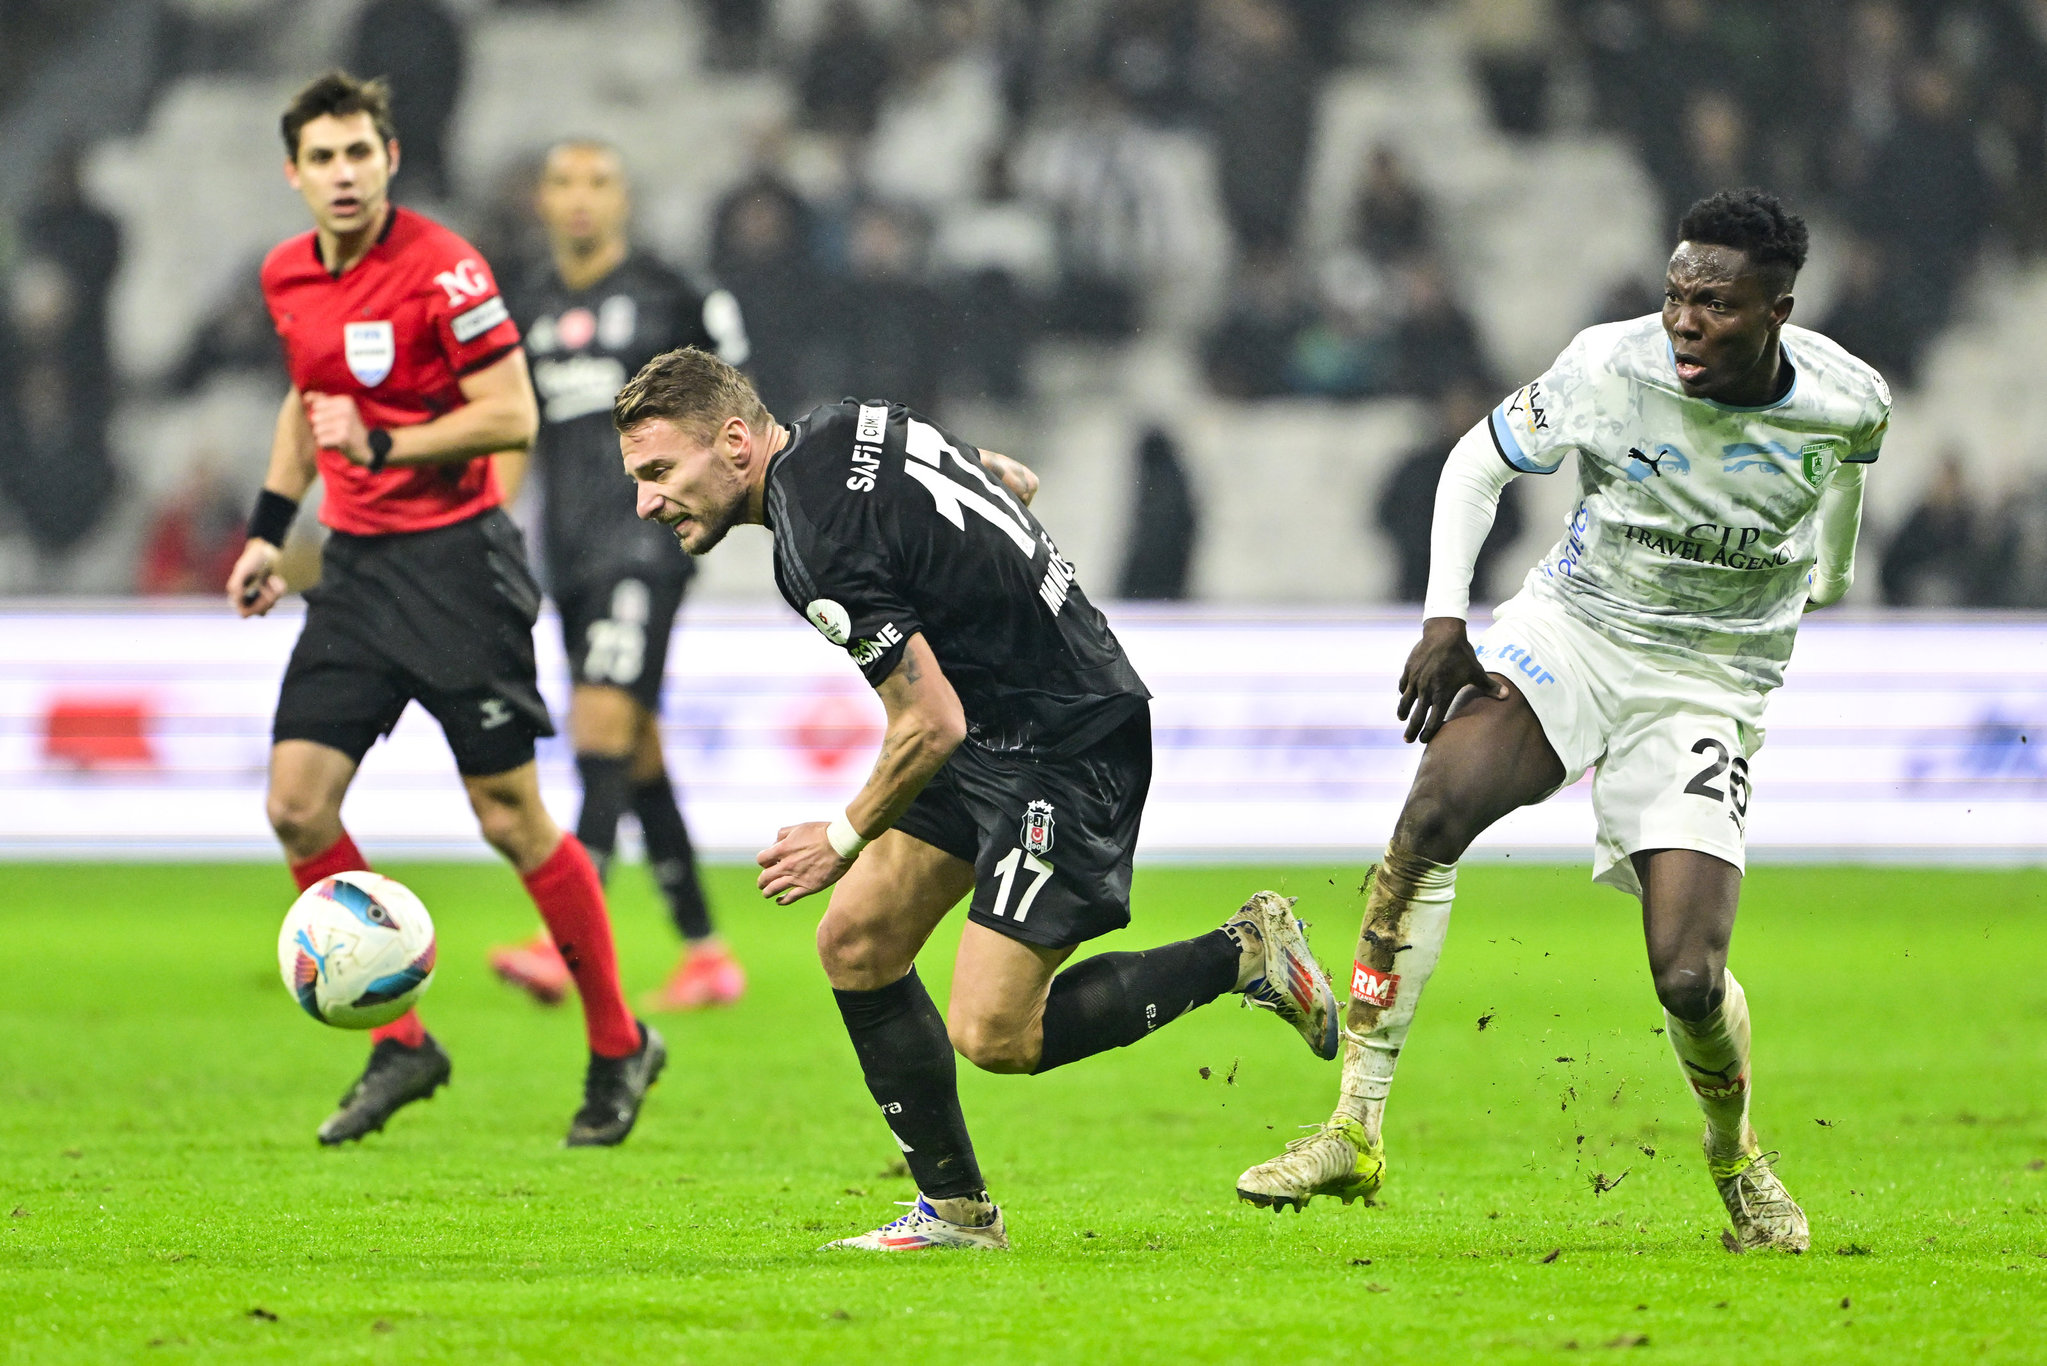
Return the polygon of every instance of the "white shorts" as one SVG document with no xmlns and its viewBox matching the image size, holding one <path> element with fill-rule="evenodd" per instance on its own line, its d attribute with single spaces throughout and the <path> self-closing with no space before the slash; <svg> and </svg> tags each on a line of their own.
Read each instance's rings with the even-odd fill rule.
<svg viewBox="0 0 2047 1366">
<path fill-rule="evenodd" d="M 1592 800 L 1597 823 L 1594 880 L 1641 896 L 1630 854 L 1646 849 L 1685 848 L 1710 854 L 1743 869 L 1745 865 L 1745 824 L 1750 803 L 1749 761 L 1763 743 L 1764 694 L 1700 667 L 1613 641 L 1564 608 L 1522 593 L 1503 604 L 1475 648 L 1483 666 L 1512 680 L 1529 702 L 1566 772 L 1558 791 L 1594 768 Z"/>
</svg>

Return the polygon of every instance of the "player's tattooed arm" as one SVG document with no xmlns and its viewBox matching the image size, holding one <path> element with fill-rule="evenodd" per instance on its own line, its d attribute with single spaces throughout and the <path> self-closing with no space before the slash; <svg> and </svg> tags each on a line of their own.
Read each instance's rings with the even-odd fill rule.
<svg viewBox="0 0 2047 1366">
<path fill-rule="evenodd" d="M 390 429 L 391 445 L 386 463 L 391 466 L 451 464 L 486 455 L 528 449 L 538 432 L 538 411 L 523 351 L 516 347 L 499 360 L 460 378 L 464 402 L 431 421 Z M 369 431 L 352 397 L 307 392 L 306 413 L 317 447 L 337 451 L 353 463 L 365 467 L 372 462 Z"/>
<path fill-rule="evenodd" d="M 1506 683 L 1486 673 L 1468 639 L 1465 620 L 1457 617 L 1432 617 L 1425 620 L 1423 636 L 1410 653 L 1399 680 L 1401 693 L 1397 716 L 1406 723 L 1404 737 L 1407 742 L 1430 742 L 1447 718 L 1457 696 L 1469 686 L 1503 701 L 1509 695 Z"/>
<path fill-rule="evenodd" d="M 316 476 L 315 447 L 301 396 L 295 388 L 283 400 L 274 427 L 270 458 L 263 489 L 296 503 L 302 501 Z M 275 571 L 281 548 L 268 541 L 250 537 L 232 570 L 225 589 L 231 606 L 242 617 L 266 614 L 288 590 L 285 581 Z"/>
<path fill-rule="evenodd" d="M 982 450 L 981 463 L 988 472 L 997 476 L 1004 486 L 1024 504 L 1029 505 L 1039 487 L 1039 479 L 1030 468 L 1011 458 L 994 452 Z"/>
<path fill-rule="evenodd" d="M 846 810 L 846 818 L 861 837 L 872 840 L 893 826 L 965 738 L 967 726 L 958 696 L 946 678 L 922 633 L 911 634 L 896 670 L 876 688 L 887 716 L 887 726 L 873 772 Z M 810 822 L 780 830 L 775 844 L 760 853 L 758 886 L 764 895 L 786 905 L 835 883 L 853 863 L 840 855 L 827 838 L 828 822 Z"/>
</svg>

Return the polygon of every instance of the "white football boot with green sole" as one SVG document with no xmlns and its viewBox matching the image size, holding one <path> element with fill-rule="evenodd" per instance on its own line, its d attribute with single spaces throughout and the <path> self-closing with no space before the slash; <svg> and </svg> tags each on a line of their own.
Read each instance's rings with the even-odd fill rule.
<svg viewBox="0 0 2047 1366">
<path fill-rule="evenodd" d="M 1759 1142 L 1751 1129 L 1745 1153 L 1728 1163 L 1713 1159 L 1709 1134 L 1706 1146 L 1708 1168 L 1729 1215 L 1741 1252 L 1774 1248 L 1797 1254 L 1810 1250 L 1809 1224 L 1803 1210 L 1791 1197 L 1772 1166 L 1778 1153 L 1761 1151 Z"/>
<path fill-rule="evenodd" d="M 1339 1112 L 1312 1133 L 1289 1142 L 1281 1155 L 1244 1172 L 1236 1184 L 1240 1200 L 1278 1212 L 1290 1207 L 1300 1212 L 1314 1195 L 1337 1197 L 1347 1205 L 1362 1197 L 1369 1204 L 1382 1184 L 1387 1164 L 1382 1145 L 1369 1145 L 1360 1122 Z"/>
</svg>

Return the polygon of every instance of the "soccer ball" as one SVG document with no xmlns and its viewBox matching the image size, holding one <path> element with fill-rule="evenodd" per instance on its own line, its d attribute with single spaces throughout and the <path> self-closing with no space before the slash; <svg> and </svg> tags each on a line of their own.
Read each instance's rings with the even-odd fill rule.
<svg viewBox="0 0 2047 1366">
<path fill-rule="evenodd" d="M 300 1006 L 317 1021 L 342 1028 L 367 1029 L 391 1022 L 409 1010 L 431 983 L 436 959 L 436 936 L 429 912 L 416 895 L 397 881 L 369 871 L 349 871 L 323 878 L 305 891 L 288 910 L 279 933 L 278 952 L 282 980 Z"/>
</svg>

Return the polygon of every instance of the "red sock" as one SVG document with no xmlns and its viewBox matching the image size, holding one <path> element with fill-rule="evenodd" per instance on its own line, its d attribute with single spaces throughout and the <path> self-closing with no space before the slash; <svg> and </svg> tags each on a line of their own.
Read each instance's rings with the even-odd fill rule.
<svg viewBox="0 0 2047 1366">
<path fill-rule="evenodd" d="M 370 870 L 369 864 L 345 830 L 336 841 L 324 851 L 300 863 L 290 864 L 290 871 L 300 891 L 304 891 L 322 879 L 340 872 Z"/>
<path fill-rule="evenodd" d="M 615 950 L 601 881 L 584 845 L 572 834 L 565 834 L 555 852 L 539 867 L 522 878 L 579 989 L 590 1050 L 604 1057 L 621 1057 L 636 1052 L 641 1044 L 640 1031 L 623 998 L 617 971 Z"/>
<path fill-rule="evenodd" d="M 300 890 L 305 890 L 324 878 L 340 872 L 369 870 L 369 864 L 345 829 L 336 842 L 327 849 L 304 862 L 292 864 L 290 870 Z M 395 1021 L 371 1030 L 370 1036 L 374 1043 L 394 1038 L 410 1049 L 421 1047 L 427 1035 L 416 1011 L 409 1011 Z"/>
</svg>

